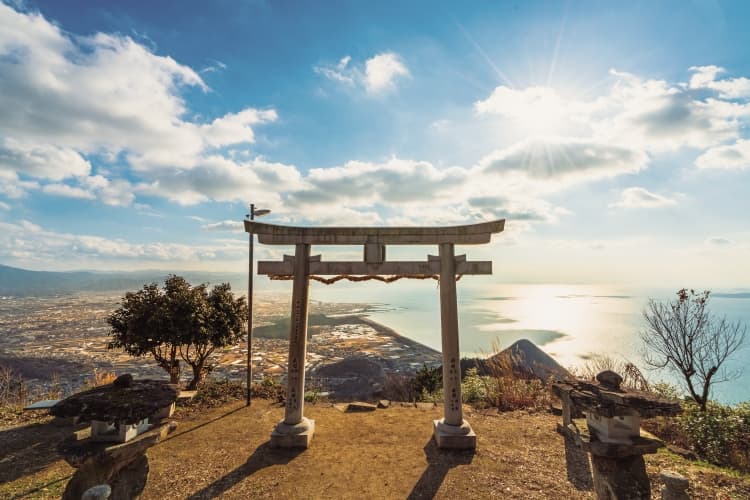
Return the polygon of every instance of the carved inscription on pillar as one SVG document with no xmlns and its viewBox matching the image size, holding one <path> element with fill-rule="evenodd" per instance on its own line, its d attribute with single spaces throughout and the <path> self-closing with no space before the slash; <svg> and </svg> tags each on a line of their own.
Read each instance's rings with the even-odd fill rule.
<svg viewBox="0 0 750 500">
<path fill-rule="evenodd" d="M 457 387 L 460 383 L 460 380 L 457 373 L 456 359 L 452 357 L 449 364 L 448 379 L 446 387 L 450 387 L 450 394 L 449 399 L 450 409 L 454 411 L 461 409 L 461 402 L 458 394 Z"/>
<path fill-rule="evenodd" d="M 300 367 L 305 363 L 299 359 L 294 350 L 290 348 L 291 357 L 288 369 L 288 384 L 289 392 L 287 396 L 286 406 L 288 410 L 295 411 L 299 409 L 299 395 L 297 389 L 300 377 Z M 302 317 L 303 301 L 301 298 L 294 301 L 292 309 L 292 319 L 290 337 L 290 346 L 296 346 L 303 340 L 301 336 L 307 334 L 303 330 L 306 324 L 305 318 Z"/>
</svg>

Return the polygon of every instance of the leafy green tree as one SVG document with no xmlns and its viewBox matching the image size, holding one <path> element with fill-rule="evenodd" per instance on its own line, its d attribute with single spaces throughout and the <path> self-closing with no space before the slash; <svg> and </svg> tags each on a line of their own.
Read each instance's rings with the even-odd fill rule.
<svg viewBox="0 0 750 500">
<path fill-rule="evenodd" d="M 193 313 L 184 328 L 183 341 L 180 347 L 181 358 L 190 365 L 193 371 L 193 378 L 187 388 L 194 389 L 214 367 L 208 363 L 209 356 L 218 348 L 223 348 L 237 343 L 242 337 L 246 331 L 248 309 L 244 297 L 235 299 L 230 285 L 225 283 L 216 285 L 208 294 L 204 285 L 197 286 L 188 291 L 186 302 L 191 305 L 191 309 Z"/>
<path fill-rule="evenodd" d="M 208 357 L 217 349 L 231 345 L 239 341 L 245 333 L 247 317 L 247 306 L 244 297 L 235 299 L 229 284 L 216 285 L 209 293 L 205 285 L 192 286 L 182 277 L 171 275 L 166 280 L 162 290 L 155 284 L 146 285 L 138 292 L 126 294 L 120 307 L 108 319 L 113 339 L 108 348 L 123 348 L 133 356 L 153 355 L 158 364 L 168 372 L 172 383 L 179 382 L 180 359 L 191 366 L 194 375 L 187 389 L 195 389 L 211 370 Z"/>
<path fill-rule="evenodd" d="M 179 333 L 175 328 L 169 313 L 168 299 L 155 283 L 145 285 L 138 292 L 128 292 L 122 300 L 121 306 L 108 317 L 107 321 L 111 328 L 110 333 L 112 340 L 108 345 L 108 349 L 122 348 L 129 354 L 136 357 L 152 355 L 159 366 L 169 374 L 171 383 L 178 384 L 180 376 L 179 347 L 181 341 Z"/>
<path fill-rule="evenodd" d="M 711 314 L 708 308 L 710 291 L 697 293 L 693 290 L 682 289 L 677 292 L 677 299 L 664 302 L 651 299 L 643 314 L 648 328 L 640 334 L 644 349 L 644 361 L 652 368 L 666 368 L 677 372 L 684 381 L 690 397 L 697 403 L 701 411 L 706 411 L 712 384 L 730 380 L 740 375 L 739 371 L 730 372 L 725 369 L 724 362 L 743 345 L 746 331 L 746 327 L 739 322 L 733 323 L 724 318 L 718 318 Z"/>
</svg>

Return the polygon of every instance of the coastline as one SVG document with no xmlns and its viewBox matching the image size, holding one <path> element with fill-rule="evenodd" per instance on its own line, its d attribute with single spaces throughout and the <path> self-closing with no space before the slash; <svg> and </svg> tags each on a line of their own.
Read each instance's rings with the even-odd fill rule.
<svg viewBox="0 0 750 500">
<path fill-rule="evenodd" d="M 439 357 L 443 356 L 441 352 L 417 341 L 397 332 L 397 331 L 372 319 L 367 315 L 360 316 L 360 320 L 382 334 L 390 336 L 404 344 L 408 345 L 416 350 L 420 350 L 427 354 L 433 354 Z"/>
</svg>

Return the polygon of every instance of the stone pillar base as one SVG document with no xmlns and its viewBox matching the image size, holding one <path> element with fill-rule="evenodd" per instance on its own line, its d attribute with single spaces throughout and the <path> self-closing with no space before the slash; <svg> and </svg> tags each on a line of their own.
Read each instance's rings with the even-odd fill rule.
<svg viewBox="0 0 750 500">
<path fill-rule="evenodd" d="M 434 438 L 438 447 L 445 449 L 476 449 L 476 435 L 467 421 L 463 420 L 460 426 L 446 424 L 443 419 L 433 421 L 434 431 Z"/>
<path fill-rule="evenodd" d="M 276 448 L 308 448 L 313 437 L 315 426 L 315 421 L 304 417 L 300 423 L 291 425 L 286 423 L 282 420 L 276 427 L 271 435 L 270 446 Z"/>
<path fill-rule="evenodd" d="M 604 457 L 592 454 L 591 459 L 594 488 L 598 499 L 651 499 L 650 479 L 646 471 L 643 455 L 637 455 L 618 458 Z"/>
</svg>

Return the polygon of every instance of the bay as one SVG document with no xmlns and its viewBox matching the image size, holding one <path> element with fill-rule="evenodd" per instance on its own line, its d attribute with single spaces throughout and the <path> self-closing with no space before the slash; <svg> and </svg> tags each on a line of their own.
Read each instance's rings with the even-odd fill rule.
<svg viewBox="0 0 750 500">
<path fill-rule="evenodd" d="M 460 344 L 463 356 L 486 356 L 523 338 L 533 341 L 566 367 L 579 367 L 593 356 L 605 354 L 621 360 L 628 360 L 643 368 L 641 343 L 639 334 L 645 327 L 642 312 L 650 298 L 665 300 L 675 297 L 676 289 L 623 287 L 604 285 L 555 284 L 499 284 L 481 280 L 462 279 L 458 284 Z M 316 283 L 312 286 L 311 297 L 316 300 L 339 302 L 365 302 L 378 305 L 371 314 L 372 319 L 393 329 L 405 336 L 437 349 L 441 350 L 439 295 L 436 281 L 401 281 L 388 285 L 372 282 L 327 286 Z M 714 314 L 750 325 L 750 292 L 746 289 L 714 290 L 709 306 Z M 737 380 L 715 385 L 712 397 L 729 404 L 750 400 L 750 370 L 746 369 Z M 728 370 L 741 370 L 750 364 L 750 335 L 743 348 L 726 365 Z M 643 371 L 649 380 L 679 382 L 671 373 Z"/>
</svg>

